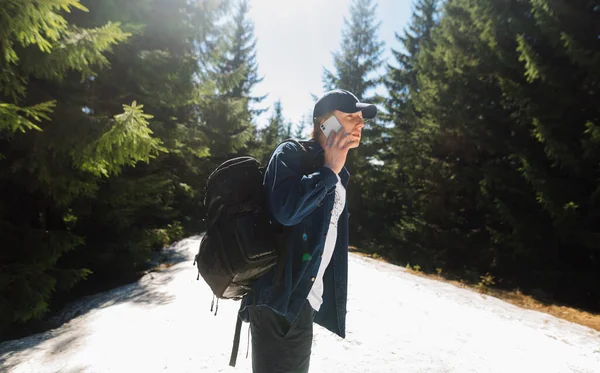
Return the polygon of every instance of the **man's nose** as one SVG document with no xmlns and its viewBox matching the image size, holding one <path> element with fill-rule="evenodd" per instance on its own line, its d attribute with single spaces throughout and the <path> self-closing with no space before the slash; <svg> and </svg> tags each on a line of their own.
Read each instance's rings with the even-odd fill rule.
<svg viewBox="0 0 600 373">
<path fill-rule="evenodd" d="M 365 125 L 365 123 L 363 119 L 360 119 L 359 122 L 358 122 L 356 127 L 359 129 L 362 129 Z"/>
</svg>

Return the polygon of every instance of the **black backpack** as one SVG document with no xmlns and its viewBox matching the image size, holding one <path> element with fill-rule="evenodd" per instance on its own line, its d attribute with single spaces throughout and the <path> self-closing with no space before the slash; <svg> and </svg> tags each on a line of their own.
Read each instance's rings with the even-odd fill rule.
<svg viewBox="0 0 600 373">
<path fill-rule="evenodd" d="M 266 166 L 262 167 L 254 157 L 245 156 L 231 159 L 221 164 L 211 173 L 206 182 L 204 204 L 207 209 L 206 226 L 206 233 L 201 240 L 198 253 L 193 260 L 198 269 L 198 278 L 202 276 L 217 299 L 217 312 L 219 299 L 227 299 L 240 300 L 251 288 L 252 282 L 260 277 L 277 264 L 277 283 L 282 275 L 284 259 L 284 242 L 291 229 L 276 222 L 268 212 L 263 184 Z M 239 317 L 230 365 L 234 366 L 237 353 L 241 324 Z M 303 164 L 313 165 L 305 159 L 309 154 L 303 144 L 295 140 L 289 139 L 301 148 L 305 157 Z"/>
</svg>

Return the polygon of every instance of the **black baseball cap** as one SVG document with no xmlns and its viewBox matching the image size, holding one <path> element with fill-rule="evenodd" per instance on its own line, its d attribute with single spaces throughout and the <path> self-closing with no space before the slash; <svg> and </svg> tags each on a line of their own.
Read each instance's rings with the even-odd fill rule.
<svg viewBox="0 0 600 373">
<path fill-rule="evenodd" d="M 356 96 L 347 90 L 339 89 L 331 90 L 325 93 L 319 98 L 315 104 L 313 112 L 313 120 L 335 110 L 338 110 L 345 113 L 354 113 L 362 111 L 364 119 L 371 119 L 375 117 L 377 113 L 377 108 L 375 105 L 366 103 L 361 103 Z"/>
</svg>

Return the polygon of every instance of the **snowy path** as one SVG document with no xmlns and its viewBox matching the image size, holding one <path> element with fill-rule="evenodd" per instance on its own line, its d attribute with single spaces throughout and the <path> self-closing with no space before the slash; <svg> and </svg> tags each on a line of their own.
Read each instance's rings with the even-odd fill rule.
<svg viewBox="0 0 600 373">
<path fill-rule="evenodd" d="M 600 333 L 538 312 L 524 310 L 499 300 L 446 284 L 411 275 L 401 268 L 351 254 L 347 339 L 342 340 L 316 325 L 311 372 L 529 372 L 600 372 Z M 184 260 L 162 272 L 145 276 L 140 282 L 92 297 L 71 308 L 73 312 L 79 309 L 80 315 L 56 330 L 0 344 L 0 371 L 19 373 L 165 372 L 178 373 L 250 372 L 251 358 L 245 359 L 248 327 L 244 323 L 237 368 L 228 365 L 238 302 L 220 302 L 218 316 L 210 314 L 211 291 L 202 280 L 196 282 L 196 272 L 190 261 L 198 245 L 198 237 L 180 242 L 174 249 Z"/>
</svg>

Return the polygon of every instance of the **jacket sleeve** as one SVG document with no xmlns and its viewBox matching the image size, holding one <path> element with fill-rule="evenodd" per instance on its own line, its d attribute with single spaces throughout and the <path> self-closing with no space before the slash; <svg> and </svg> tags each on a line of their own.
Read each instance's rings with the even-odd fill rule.
<svg viewBox="0 0 600 373">
<path fill-rule="evenodd" d="M 298 149 L 294 143 L 284 143 L 276 149 L 268 165 L 265 175 L 265 187 L 268 205 L 275 219 L 280 223 L 287 226 L 298 224 L 305 217 L 311 213 L 325 197 L 329 193 L 333 191 L 338 181 L 337 175 L 328 167 L 319 167 L 312 173 L 305 176 L 302 172 L 302 149 Z"/>
</svg>

